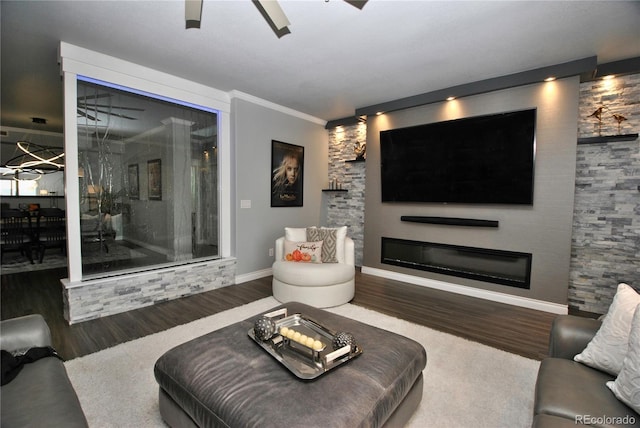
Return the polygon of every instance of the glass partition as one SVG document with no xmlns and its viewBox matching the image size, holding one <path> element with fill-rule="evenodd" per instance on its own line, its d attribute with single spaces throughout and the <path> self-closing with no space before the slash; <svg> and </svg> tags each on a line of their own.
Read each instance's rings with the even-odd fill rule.
<svg viewBox="0 0 640 428">
<path fill-rule="evenodd" d="M 109 85 L 78 79 L 77 110 L 80 204 L 81 251 L 83 279 L 126 270 L 151 268 L 172 263 L 183 263 L 197 259 L 218 257 L 218 159 L 217 154 L 218 112 Z"/>
</svg>

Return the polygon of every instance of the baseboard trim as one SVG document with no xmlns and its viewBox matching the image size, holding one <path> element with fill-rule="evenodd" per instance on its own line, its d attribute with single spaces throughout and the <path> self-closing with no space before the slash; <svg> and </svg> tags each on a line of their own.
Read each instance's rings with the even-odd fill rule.
<svg viewBox="0 0 640 428">
<path fill-rule="evenodd" d="M 261 270 L 252 272 L 245 274 L 235 276 L 235 284 L 239 284 L 255 280 L 272 275 L 272 268 L 268 268 Z"/>
<path fill-rule="evenodd" d="M 362 273 L 417 285 L 468 296 L 512 305 L 557 314 L 568 314 L 568 306 L 560 304 L 533 299 L 525 297 L 511 295 L 488 290 L 484 290 L 445 282 L 381 269 L 363 266 Z"/>
</svg>

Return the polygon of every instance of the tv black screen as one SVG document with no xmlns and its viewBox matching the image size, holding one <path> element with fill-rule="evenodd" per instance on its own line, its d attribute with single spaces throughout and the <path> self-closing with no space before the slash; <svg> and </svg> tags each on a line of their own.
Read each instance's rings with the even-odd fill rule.
<svg viewBox="0 0 640 428">
<path fill-rule="evenodd" d="M 424 202 L 490 204 L 533 204 L 536 109 L 473 117 L 384 131 L 380 134 L 382 202 Z"/>
</svg>

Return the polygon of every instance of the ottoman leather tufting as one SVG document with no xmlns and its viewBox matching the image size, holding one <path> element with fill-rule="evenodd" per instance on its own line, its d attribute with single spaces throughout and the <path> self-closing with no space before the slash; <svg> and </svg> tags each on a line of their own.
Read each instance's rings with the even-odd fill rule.
<svg viewBox="0 0 640 428">
<path fill-rule="evenodd" d="M 422 372 L 426 365 L 426 351 L 420 344 L 408 338 L 303 304 L 292 302 L 273 308 L 267 313 L 286 306 L 289 314 L 300 313 L 307 315 L 333 330 L 351 332 L 364 351 L 361 355 L 311 381 L 300 380 L 246 335 L 260 314 L 177 346 L 161 356 L 155 364 L 154 373 L 160 389 L 160 410 L 163 418 L 170 426 L 231 427 L 321 427 L 355 427 L 400 426 L 408 419 L 420 402 L 422 395 Z"/>
</svg>

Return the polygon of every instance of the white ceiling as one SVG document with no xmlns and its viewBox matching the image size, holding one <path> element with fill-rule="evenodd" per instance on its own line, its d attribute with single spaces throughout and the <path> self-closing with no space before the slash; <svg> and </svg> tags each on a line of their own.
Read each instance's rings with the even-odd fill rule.
<svg viewBox="0 0 640 428">
<path fill-rule="evenodd" d="M 640 1 L 550 1 L 538 2 L 516 1 L 393 1 L 369 0 L 361 10 L 342 0 L 279 1 L 291 24 L 290 33 L 278 39 L 251 0 L 220 1 L 204 0 L 200 29 L 185 29 L 184 0 L 153 1 L 13 1 L 1 0 L 1 124 L 5 126 L 30 128 L 32 116 L 47 118 L 49 131 L 62 130 L 62 86 L 57 63 L 57 48 L 61 40 L 79 46 L 172 74 L 225 91 L 237 90 L 325 120 L 354 116 L 355 109 L 454 86 L 593 56 L 603 63 L 640 56 Z"/>
</svg>

